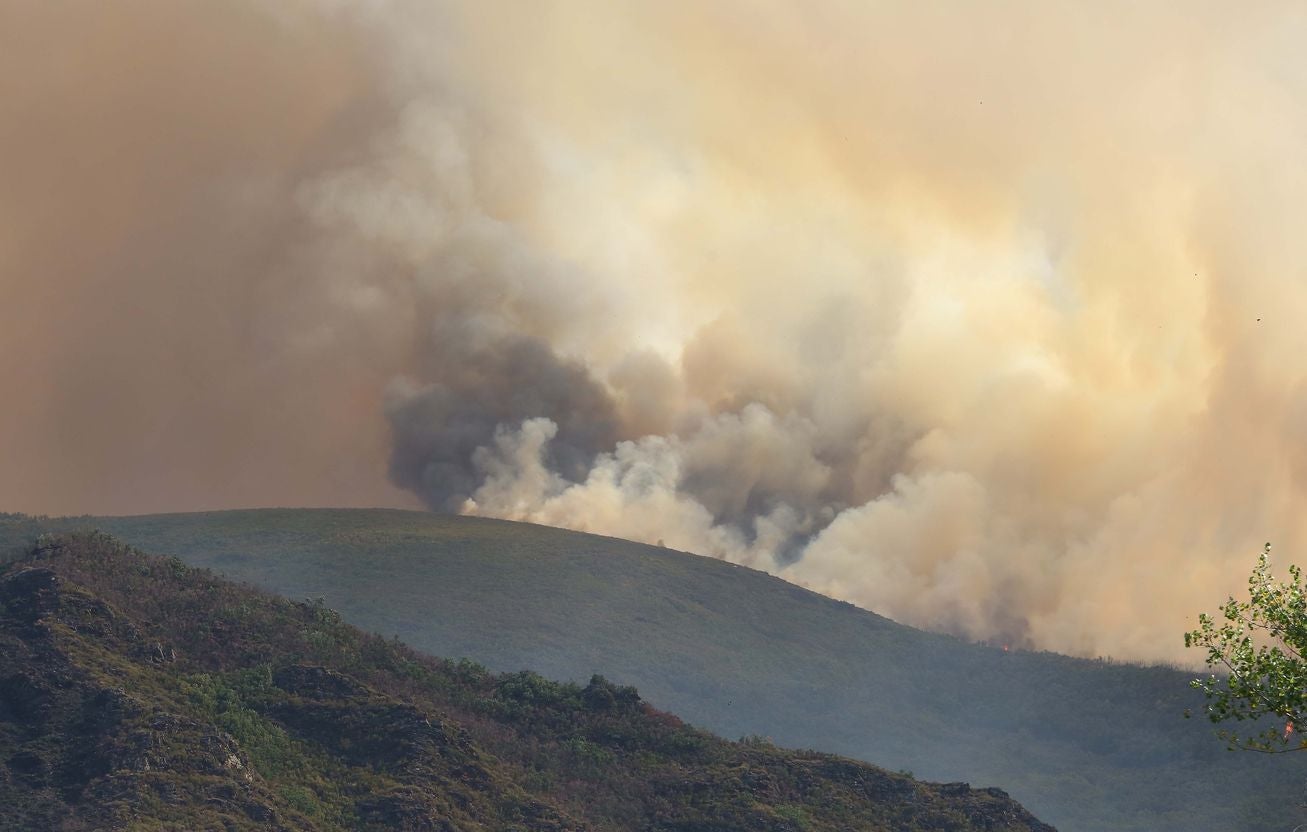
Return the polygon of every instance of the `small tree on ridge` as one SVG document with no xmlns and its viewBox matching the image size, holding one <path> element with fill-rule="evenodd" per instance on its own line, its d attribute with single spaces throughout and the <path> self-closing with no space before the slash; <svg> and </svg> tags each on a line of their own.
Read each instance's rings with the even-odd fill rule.
<svg viewBox="0 0 1307 832">
<path fill-rule="evenodd" d="M 1264 548 L 1249 580 L 1249 601 L 1239 601 L 1232 597 L 1219 608 L 1219 616 L 1200 615 L 1198 628 L 1184 634 L 1185 646 L 1207 649 L 1206 665 L 1225 672 L 1194 680 L 1191 685 L 1206 694 L 1208 718 L 1214 723 L 1251 722 L 1247 730 L 1225 728 L 1217 732 L 1231 747 L 1273 753 L 1307 749 L 1307 601 L 1307 589 L 1303 586 L 1301 569 L 1289 566 L 1290 581 L 1277 583 L 1270 573 L 1270 543 Z"/>
</svg>

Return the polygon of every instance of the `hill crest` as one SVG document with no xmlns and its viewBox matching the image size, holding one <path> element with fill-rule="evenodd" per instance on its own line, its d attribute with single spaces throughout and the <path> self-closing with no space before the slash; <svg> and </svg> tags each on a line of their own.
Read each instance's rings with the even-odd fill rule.
<svg viewBox="0 0 1307 832">
<path fill-rule="evenodd" d="M 932 785 L 827 754 L 782 751 L 766 743 L 730 743 L 688 726 L 643 702 L 635 690 L 594 676 L 585 686 L 555 683 L 531 673 L 495 675 L 474 664 L 431 659 L 387 639 L 361 633 L 320 602 L 290 602 L 232 584 L 175 559 L 146 556 L 103 534 L 44 537 L 30 555 L 0 571 L 0 799 L 7 808 L 0 828 L 103 829 L 132 828 L 498 830 L 737 830 L 747 832 L 935 830 L 1050 831 L 998 790 L 974 790 L 964 784 Z"/>
<path fill-rule="evenodd" d="M 21 542 L 45 529 L 95 525 L 147 550 L 164 552 L 293 598 L 318 597 L 364 629 L 403 640 L 434 655 L 467 656 L 504 673 L 529 668 L 551 678 L 584 683 L 594 672 L 639 689 L 648 702 L 725 736 L 769 736 L 781 745 L 819 748 L 939 781 L 963 780 L 1006 789 L 1038 816 L 1067 832 L 1188 832 L 1193 829 L 1283 830 L 1303 821 L 1298 768 L 1279 758 L 1228 754 L 1205 721 L 1183 719 L 1184 710 L 1203 706 L 1182 672 L 986 647 L 909 628 L 744 567 L 618 540 L 508 522 L 397 511 L 264 510 L 191 515 L 0 522 L 0 534 Z"/>
</svg>

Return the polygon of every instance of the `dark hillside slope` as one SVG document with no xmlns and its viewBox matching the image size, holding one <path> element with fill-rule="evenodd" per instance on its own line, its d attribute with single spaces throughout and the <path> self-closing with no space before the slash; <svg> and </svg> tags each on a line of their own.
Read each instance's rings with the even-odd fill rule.
<svg viewBox="0 0 1307 832">
<path fill-rule="evenodd" d="M 1184 709 L 1199 705 L 1181 672 L 994 649 L 921 632 L 747 569 L 655 547 L 528 525 L 407 511 L 262 511 L 54 521 L 9 520 L 9 538 L 19 543 L 45 526 L 100 526 L 143 548 L 170 553 L 294 598 L 321 597 L 356 624 L 438 655 L 467 656 L 502 671 L 530 668 L 556 679 L 587 680 L 595 672 L 637 687 L 648 700 L 708 729 L 731 736 L 766 735 L 783 745 L 820 748 L 931 778 L 1000 786 L 1063 831 L 1285 830 L 1306 819 L 1299 812 L 1307 758 L 1231 754 L 1214 738 L 1208 722 L 1182 719 Z"/>
<path fill-rule="evenodd" d="M 144 556 L 104 534 L 44 537 L 31 554 L 0 572 L 0 829 L 426 830 L 735 832 L 988 830 L 992 832 L 1051 832 L 1000 791 L 931 785 L 838 757 L 719 740 L 645 704 L 634 690 L 594 678 L 585 686 L 553 683 L 529 672 L 496 677 L 477 665 L 432 659 L 344 624 L 337 613 L 319 604 L 292 602 L 229 583 L 177 560 Z"/>
</svg>

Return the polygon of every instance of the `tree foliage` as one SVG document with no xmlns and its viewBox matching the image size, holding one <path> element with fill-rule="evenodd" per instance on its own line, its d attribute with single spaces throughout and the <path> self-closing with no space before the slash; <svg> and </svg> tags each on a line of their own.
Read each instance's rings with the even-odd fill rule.
<svg viewBox="0 0 1307 832">
<path fill-rule="evenodd" d="M 1307 749 L 1307 589 L 1303 585 L 1301 569 L 1289 566 L 1290 581 L 1278 583 L 1271 574 L 1269 542 L 1264 548 L 1249 579 L 1249 601 L 1240 601 L 1231 596 L 1215 616 L 1200 614 L 1198 627 L 1184 635 L 1186 646 L 1206 649 L 1206 664 L 1218 672 L 1190 683 L 1206 695 L 1208 718 L 1215 723 L 1244 723 L 1217 732 L 1232 747 L 1271 753 Z"/>
</svg>

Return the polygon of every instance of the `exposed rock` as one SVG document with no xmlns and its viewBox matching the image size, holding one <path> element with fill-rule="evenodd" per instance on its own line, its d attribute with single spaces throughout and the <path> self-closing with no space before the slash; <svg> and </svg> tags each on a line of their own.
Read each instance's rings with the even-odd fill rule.
<svg viewBox="0 0 1307 832">
<path fill-rule="evenodd" d="M 41 535 L 37 540 L 31 552 L 31 558 L 37 560 L 51 558 L 63 553 L 65 549 L 65 544 L 62 538 L 56 535 Z"/>
<path fill-rule="evenodd" d="M 275 809 L 267 804 L 256 802 L 249 802 L 244 804 L 242 808 L 247 816 L 253 820 L 262 823 L 275 823 L 277 818 Z"/>
<path fill-rule="evenodd" d="M 48 678 L 31 671 L 22 671 L 0 679 L 0 713 L 7 711 L 20 721 L 35 724 L 43 723 L 50 714 L 54 706 L 56 690 Z"/>
<path fill-rule="evenodd" d="M 281 669 L 274 676 L 274 683 L 282 689 L 303 697 L 318 700 L 350 697 L 366 693 L 367 689 L 355 680 L 343 674 L 321 666 L 293 665 Z"/>
<path fill-rule="evenodd" d="M 415 789 L 405 789 L 363 800 L 357 806 L 359 817 L 367 829 L 392 830 L 399 832 L 454 832 L 458 829 L 431 805 L 430 797 Z"/>
<path fill-rule="evenodd" d="M 90 701 L 91 715 L 98 724 L 103 725 L 115 724 L 130 716 L 141 713 L 142 709 L 141 703 L 132 697 L 121 687 L 100 689 Z"/>
<path fill-rule="evenodd" d="M 60 591 L 61 580 L 55 572 L 46 567 L 27 567 L 0 580 L 0 602 L 11 616 L 30 623 L 58 609 L 60 601 Z"/>
<path fill-rule="evenodd" d="M 48 782 L 51 772 L 51 766 L 48 760 L 34 751 L 22 751 L 12 756 L 7 760 L 6 767 L 19 779 L 36 788 L 44 787 Z"/>
<path fill-rule="evenodd" d="M 769 794 L 773 789 L 774 779 L 770 773 L 764 769 L 750 767 L 743 770 L 739 775 L 740 779 L 751 792 L 757 795 Z"/>
</svg>

